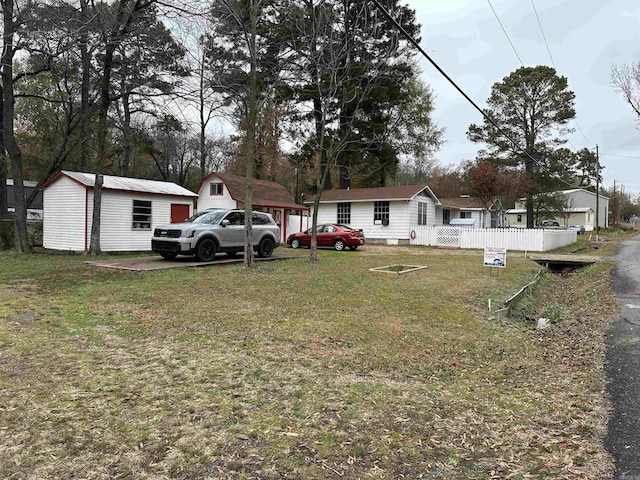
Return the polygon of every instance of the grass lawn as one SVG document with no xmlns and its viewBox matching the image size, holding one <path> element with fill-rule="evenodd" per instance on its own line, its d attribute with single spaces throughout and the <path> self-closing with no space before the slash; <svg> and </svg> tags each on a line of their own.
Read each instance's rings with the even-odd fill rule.
<svg viewBox="0 0 640 480">
<path fill-rule="evenodd" d="M 318 266 L 301 259 L 261 264 L 250 272 L 237 265 L 179 269 L 142 273 L 122 272 L 85 266 L 86 256 L 0 255 L 0 478 L 33 479 L 84 478 L 169 479 L 283 479 L 362 478 L 407 479 L 608 478 L 612 465 L 602 446 L 608 408 L 603 395 L 603 337 L 618 307 L 609 290 L 609 264 L 597 264 L 568 277 L 544 275 L 538 299 L 523 307 L 521 319 L 493 319 L 486 307 L 489 298 L 495 304 L 508 298 L 532 278 L 540 266 L 520 256 L 509 258 L 508 267 L 493 278 L 482 264 L 482 252 L 444 252 L 433 249 L 368 254 L 366 250 L 354 252 L 321 251 Z M 372 268 L 396 264 L 428 266 L 423 270 L 397 276 L 368 271 Z M 533 319 L 540 312 L 557 322 L 545 330 L 533 330 Z"/>
</svg>

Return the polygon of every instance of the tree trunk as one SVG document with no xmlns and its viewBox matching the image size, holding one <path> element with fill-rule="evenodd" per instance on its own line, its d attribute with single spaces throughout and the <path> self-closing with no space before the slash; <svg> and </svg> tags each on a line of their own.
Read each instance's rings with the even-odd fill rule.
<svg viewBox="0 0 640 480">
<path fill-rule="evenodd" d="M 91 58 L 88 45 L 88 34 L 84 29 L 79 37 L 82 75 L 81 80 L 81 136 L 80 155 L 81 159 L 80 164 L 80 171 L 87 172 L 89 164 L 90 140 L 90 122 L 91 108 L 90 104 Z M 88 0 L 81 0 L 82 23 L 85 27 L 89 23 Z"/>
<path fill-rule="evenodd" d="M 13 62 L 15 51 L 14 43 L 15 25 L 13 15 L 14 7 L 13 0 L 3 0 L 1 4 L 3 12 L 3 49 L 1 59 L 1 69 L 3 102 L 2 109 L 2 131 L 5 147 L 11 161 L 14 186 L 15 208 L 15 215 L 14 219 L 16 248 L 25 253 L 30 253 L 30 248 L 27 233 L 27 211 L 25 201 L 22 173 L 22 158 L 21 151 L 16 141 L 14 131 L 14 102 L 13 79 Z"/>
<path fill-rule="evenodd" d="M 534 187 L 534 169 L 533 160 L 529 159 L 525 159 L 525 169 L 529 179 L 529 192 L 526 199 L 526 202 L 527 228 L 530 229 L 535 227 L 534 222 L 534 207 L 533 200 L 535 192 Z"/>
<path fill-rule="evenodd" d="M 255 144 L 257 116 L 257 57 L 256 44 L 258 13 L 259 4 L 258 0 L 252 0 L 250 3 L 250 10 L 251 31 L 249 32 L 250 70 L 247 106 L 247 157 L 246 174 L 245 207 L 245 228 L 244 232 L 245 238 L 244 267 L 251 268 L 255 266 L 252 238 L 252 182 L 254 170 L 255 158 Z"/>
<path fill-rule="evenodd" d="M 120 170 L 120 175 L 125 177 L 129 175 L 131 159 L 131 111 L 129 102 L 130 96 L 126 89 L 126 85 L 123 78 L 122 85 L 122 89 L 123 93 L 122 97 L 123 117 L 123 141 L 122 162 Z"/>
</svg>

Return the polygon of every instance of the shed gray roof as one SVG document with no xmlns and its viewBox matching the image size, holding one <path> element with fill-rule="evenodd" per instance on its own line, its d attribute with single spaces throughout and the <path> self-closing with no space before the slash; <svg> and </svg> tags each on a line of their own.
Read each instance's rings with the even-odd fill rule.
<svg viewBox="0 0 640 480">
<path fill-rule="evenodd" d="M 142 179 L 105 175 L 103 175 L 103 189 L 108 190 L 125 191 L 141 193 L 189 197 L 197 198 L 198 195 L 183 187 L 172 182 Z M 95 184 L 95 174 L 91 173 L 67 171 L 62 171 L 42 186 L 44 187 L 55 181 L 61 176 L 65 176 L 75 181 L 88 188 L 94 188 Z"/>
</svg>

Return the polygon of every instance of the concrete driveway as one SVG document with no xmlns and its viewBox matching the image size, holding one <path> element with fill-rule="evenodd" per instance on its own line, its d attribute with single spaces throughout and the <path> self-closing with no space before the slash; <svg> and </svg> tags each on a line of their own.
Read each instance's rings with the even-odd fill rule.
<svg viewBox="0 0 640 480">
<path fill-rule="evenodd" d="M 171 268 L 196 267 L 204 267 L 214 265 L 225 265 L 242 263 L 244 259 L 242 255 L 232 258 L 224 254 L 218 254 L 214 260 L 210 262 L 200 262 L 195 260 L 194 257 L 184 257 L 180 256 L 173 260 L 166 260 L 157 255 L 150 255 L 142 257 L 133 258 L 94 260 L 88 261 L 87 264 L 98 267 L 109 268 L 133 271 L 149 271 L 166 269 Z M 261 258 L 255 257 L 256 262 L 265 262 L 297 258 L 308 256 L 308 250 L 306 256 L 304 251 L 294 252 L 290 249 L 285 248 L 281 251 L 277 250 L 270 258 Z"/>
<path fill-rule="evenodd" d="M 613 408 L 604 445 L 614 458 L 616 468 L 615 479 L 640 479 L 640 236 L 632 239 L 625 241 L 611 259 L 616 263 L 613 274 L 613 283 L 616 294 L 623 302 L 622 316 L 616 321 L 608 335 L 606 359 L 607 390 L 610 396 Z"/>
</svg>

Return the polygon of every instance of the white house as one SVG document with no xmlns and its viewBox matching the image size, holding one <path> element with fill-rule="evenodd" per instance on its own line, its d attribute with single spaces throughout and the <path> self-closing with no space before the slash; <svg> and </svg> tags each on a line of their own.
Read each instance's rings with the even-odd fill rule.
<svg viewBox="0 0 640 480">
<path fill-rule="evenodd" d="M 404 243 L 410 240 L 411 226 L 418 225 L 431 226 L 454 225 L 476 228 L 488 228 L 498 220 L 492 210 L 487 210 L 478 199 L 466 195 L 459 197 L 438 199 L 427 185 L 404 185 L 402 186 L 367 188 L 355 188 L 344 190 L 329 190 L 322 193 L 318 214 L 318 223 L 341 223 L 363 230 L 367 239 L 374 240 L 383 240 L 389 243 Z M 313 198 L 304 203 L 310 206 L 313 202 Z"/>
<path fill-rule="evenodd" d="M 281 230 L 281 241 L 286 241 L 287 235 L 301 230 L 301 216 L 294 216 L 294 212 L 308 212 L 309 208 L 302 205 L 296 204 L 292 196 L 285 187 L 275 182 L 255 179 L 252 182 L 252 203 L 253 209 L 271 214 Z M 205 178 L 201 183 L 198 189 L 198 212 L 210 208 L 243 208 L 245 203 L 246 183 L 246 177 L 223 173 L 215 172 Z"/>
<path fill-rule="evenodd" d="M 564 212 L 558 212 L 554 218 L 548 218 L 545 220 L 556 220 L 561 226 L 578 225 L 584 225 L 586 230 L 592 230 L 595 228 L 596 214 L 596 194 L 584 189 L 571 189 L 558 192 L 566 197 Z M 526 228 L 526 210 L 523 201 L 516 202 L 514 209 L 506 210 L 505 214 L 509 226 Z M 598 209 L 599 209 L 598 220 L 599 226 L 606 228 L 609 224 L 609 198 L 599 194 Z"/>
<path fill-rule="evenodd" d="M 196 194 L 174 183 L 104 175 L 103 180 L 101 211 L 101 235 L 100 242 L 102 251 L 148 251 L 151 247 L 151 240 L 154 228 L 164 224 L 181 222 L 193 214 Z M 93 209 L 93 197 L 95 174 L 69 171 L 62 171 L 42 185 L 43 195 L 43 247 L 49 249 L 73 251 L 89 251 Z"/>
<path fill-rule="evenodd" d="M 364 231 L 367 240 L 385 240 L 392 243 L 409 241 L 410 225 L 437 225 L 442 224 L 442 212 L 436 213 L 436 208 L 443 206 L 427 185 L 405 185 L 401 186 L 370 188 L 358 188 L 323 191 L 319 205 L 318 216 L 318 223 L 333 223 L 346 224 Z M 308 200 L 306 204 L 311 205 L 314 200 Z"/>
<path fill-rule="evenodd" d="M 476 228 L 494 228 L 503 226 L 501 211 L 495 209 L 495 203 L 486 208 L 480 199 L 467 195 L 463 195 L 459 197 L 440 198 L 441 208 L 443 217 L 442 224 L 458 225 Z"/>
</svg>

